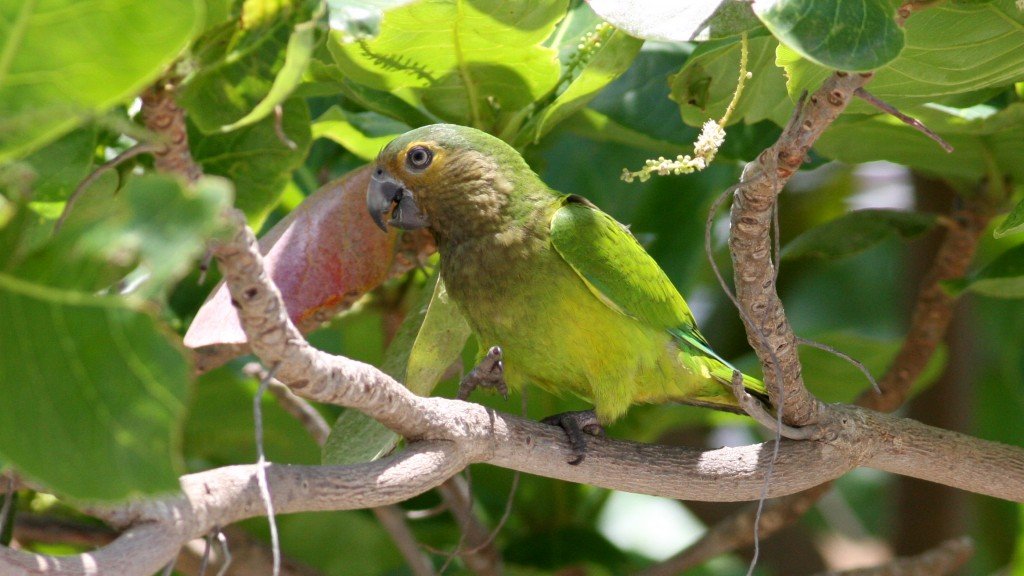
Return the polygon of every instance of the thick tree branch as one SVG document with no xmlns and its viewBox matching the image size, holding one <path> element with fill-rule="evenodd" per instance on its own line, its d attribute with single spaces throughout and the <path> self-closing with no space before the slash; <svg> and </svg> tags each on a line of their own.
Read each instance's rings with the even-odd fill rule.
<svg viewBox="0 0 1024 576">
<path fill-rule="evenodd" d="M 277 513 L 365 508 L 401 501 L 435 487 L 471 462 L 483 462 L 536 474 L 613 489 L 685 499 L 727 501 L 756 499 L 761 494 L 772 443 L 708 451 L 592 438 L 586 461 L 575 467 L 565 463 L 570 449 L 560 429 L 457 400 L 417 397 L 385 374 L 369 365 L 317 351 L 304 341 L 287 318 L 278 292 L 267 277 L 251 231 L 243 227 L 237 236 L 214 247 L 253 349 L 292 390 L 306 398 L 361 409 L 411 440 L 405 451 L 384 460 L 347 467 L 271 465 L 266 471 Z M 1024 450 L 933 428 L 917 422 L 852 407 L 835 407 L 829 433 L 819 441 L 782 441 L 769 490 L 770 497 L 793 493 L 835 478 L 857 466 L 868 466 L 944 483 L 996 497 L 1024 501 Z M 0 549 L 0 564 L 15 574 L 36 574 L 39 566 L 51 566 L 56 574 L 85 574 L 101 565 L 101 573 L 148 574 L 167 562 L 184 542 L 236 521 L 264 513 L 254 466 L 233 466 L 182 477 L 182 495 L 139 502 L 104 510 L 102 516 L 116 526 L 129 528 L 115 542 L 93 553 L 61 558 Z"/>
<path fill-rule="evenodd" d="M 771 224 L 777 198 L 786 182 L 801 166 L 811 145 L 847 106 L 855 91 L 870 80 L 871 74 L 851 74 L 836 72 L 807 100 L 802 99 L 789 123 L 776 143 L 761 153 L 756 161 L 748 164 L 734 193 L 729 244 L 733 262 L 736 292 L 749 341 L 760 359 L 773 403 L 782 407 L 782 418 L 788 424 L 799 426 L 817 424 L 823 419 L 824 407 L 807 390 L 803 383 L 796 339 L 775 288 L 775 267 L 772 261 Z"/>
<path fill-rule="evenodd" d="M 161 149 L 154 151 L 155 166 L 158 171 L 181 175 L 190 181 L 198 180 L 202 175 L 202 167 L 192 158 L 189 146 L 184 111 L 174 100 L 174 86 L 161 80 L 142 94 L 142 117 L 146 127 L 160 137 Z"/>
<path fill-rule="evenodd" d="M 856 401 L 856 405 L 884 412 L 894 411 L 904 403 L 912 385 L 921 375 L 942 342 L 954 313 L 957 300 L 942 290 L 941 281 L 964 276 L 975 256 L 980 239 L 991 217 L 991 209 L 980 195 L 969 199 L 951 215 L 942 241 L 918 291 L 909 328 L 899 352 L 879 382 L 880 394 L 872 390 L 865 391 Z M 749 506 L 716 524 L 694 544 L 649 571 L 651 575 L 668 574 L 694 566 L 718 555 L 753 544 L 753 525 L 757 507 Z M 758 533 L 765 538 L 796 521 L 832 487 L 830 483 L 807 491 L 768 501 L 763 511 Z"/>
</svg>

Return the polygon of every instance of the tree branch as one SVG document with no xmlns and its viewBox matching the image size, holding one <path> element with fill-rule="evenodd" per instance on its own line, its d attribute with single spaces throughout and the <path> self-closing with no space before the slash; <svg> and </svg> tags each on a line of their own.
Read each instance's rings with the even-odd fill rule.
<svg viewBox="0 0 1024 576">
<path fill-rule="evenodd" d="M 613 489 L 685 499 L 728 501 L 758 499 L 763 488 L 772 443 L 708 451 L 592 438 L 586 461 L 575 467 L 566 463 L 570 449 L 560 429 L 457 400 L 418 397 L 373 366 L 317 351 L 301 338 L 287 317 L 278 292 L 268 279 L 251 230 L 242 226 L 235 238 L 213 244 L 253 349 L 293 391 L 307 398 L 363 410 L 411 441 L 405 451 L 383 460 L 351 466 L 269 466 L 266 471 L 275 510 L 280 513 L 367 508 L 401 501 L 435 487 L 471 462 L 483 462 L 536 474 Z M 769 493 L 772 497 L 797 492 L 838 477 L 856 466 L 866 466 L 909 475 L 1007 499 L 1024 501 L 1024 450 L 933 428 L 914 421 L 852 407 L 833 407 L 834 424 L 820 441 L 782 441 Z M 95 552 L 61 558 L 0 548 L 0 563 L 14 574 L 31 574 L 40 566 L 50 566 L 56 574 L 84 574 L 100 565 L 100 573 L 149 574 L 170 560 L 182 544 L 215 528 L 264 513 L 254 466 L 233 466 L 185 476 L 181 483 L 183 495 L 131 503 L 96 511 L 115 526 L 129 528 L 117 540 Z"/>
<path fill-rule="evenodd" d="M 154 152 L 156 170 L 161 172 L 178 174 L 193 182 L 202 177 L 202 167 L 192 158 L 189 146 L 184 110 L 174 100 L 174 87 L 168 82 L 160 81 L 142 93 L 142 117 L 146 127 L 161 138 L 162 147 Z"/>
<path fill-rule="evenodd" d="M 733 262 L 736 292 L 749 341 L 761 362 L 773 405 L 781 407 L 784 422 L 796 426 L 819 424 L 824 417 L 824 406 L 808 392 L 803 383 L 796 339 L 775 288 L 775 268 L 772 261 L 771 224 L 777 198 L 786 182 L 801 166 L 811 145 L 847 106 L 855 91 L 870 80 L 872 74 L 850 74 L 836 71 L 810 98 L 800 100 L 793 116 L 776 143 L 761 153 L 756 161 L 747 165 L 735 190 L 731 216 L 730 250 Z"/>
</svg>

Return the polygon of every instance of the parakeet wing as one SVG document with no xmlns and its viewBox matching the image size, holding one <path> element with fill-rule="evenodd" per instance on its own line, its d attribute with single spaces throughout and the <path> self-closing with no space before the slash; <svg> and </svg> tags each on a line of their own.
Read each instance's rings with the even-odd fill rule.
<svg viewBox="0 0 1024 576">
<path fill-rule="evenodd" d="M 554 248 L 580 276 L 594 295 L 619 312 L 671 333 L 681 344 L 686 343 L 704 354 L 720 361 L 727 369 L 726 381 L 732 367 L 713 351 L 701 333 L 697 330 L 694 318 L 686 302 L 659 266 L 626 228 L 585 199 L 574 195 L 561 197 L 562 206 L 556 210 L 551 222 L 551 238 Z"/>
<path fill-rule="evenodd" d="M 626 228 L 581 197 L 570 195 L 562 198 L 562 205 L 553 215 L 551 227 L 551 237 L 554 248 L 583 279 L 594 294 L 613 309 L 653 326 L 667 330 L 681 329 L 694 330 L 695 321 L 685 301 L 665 274 Z"/>
</svg>

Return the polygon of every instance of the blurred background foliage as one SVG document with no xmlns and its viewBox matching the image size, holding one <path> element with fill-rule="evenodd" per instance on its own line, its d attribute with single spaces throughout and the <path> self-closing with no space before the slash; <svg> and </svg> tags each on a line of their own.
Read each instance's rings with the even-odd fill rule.
<svg viewBox="0 0 1024 576">
<path fill-rule="evenodd" d="M 255 460 L 251 399 L 258 383 L 242 371 L 246 358 L 193 379 L 180 338 L 216 280 L 197 283 L 202 240 L 223 229 L 217 214 L 232 198 L 254 225 L 267 231 L 319 187 L 370 161 L 391 137 L 419 125 L 446 120 L 476 126 L 515 144 L 550 187 L 586 196 L 629 227 L 683 292 L 715 349 L 747 371 L 758 371 L 737 315 L 714 278 L 704 252 L 704 225 L 712 202 L 738 178 L 743 164 L 776 139 L 802 90 L 814 88 L 833 67 L 878 71 L 869 89 L 922 120 L 957 148 L 948 156 L 929 138 L 859 102 L 828 131 L 780 199 L 781 294 L 798 335 L 839 347 L 880 376 L 899 347 L 918 285 L 940 237 L 942 220 L 965 196 L 985 194 L 997 213 L 968 277 L 948 286 L 963 297 L 947 344 L 918 383 L 906 413 L 930 424 L 1019 445 L 1024 441 L 1024 251 L 1024 186 L 1024 13 L 1012 0 L 944 2 L 915 14 L 901 28 L 892 26 L 894 4 L 880 0 L 853 14 L 844 2 L 785 1 L 755 15 L 744 3 L 699 2 L 661 14 L 653 4 L 541 0 L 510 3 L 493 0 L 192 0 L 47 0 L 34 3 L 0 0 L 0 186 L 0 465 L 25 473 L 62 498 L 117 499 L 172 490 L 180 473 Z M 964 574 L 1024 574 L 1024 507 L 860 469 L 846 476 L 801 522 L 767 541 L 757 574 L 797 574 L 867 564 L 922 551 L 949 536 L 971 534 L 979 549 Z M 519 481 L 512 514 L 494 540 L 509 574 L 627 574 L 674 554 L 737 506 L 669 501 L 524 475 Z M 279 517 L 284 554 L 324 574 L 397 575 L 411 572 L 370 510 Z M 54 233 L 54 223 L 85 176 L 147 136 L 139 118 L 137 95 L 162 77 L 177 85 L 193 155 L 210 177 L 193 186 L 157 175 L 145 154 L 123 163 L 78 192 L 66 225 Z M 389 282 L 309 337 L 320 349 L 380 365 L 400 323 L 432 290 L 430 265 Z M 613 437 L 711 447 L 758 441 L 764 434 L 744 418 L 682 406 L 641 406 L 608 430 Z M 741 97 L 717 160 L 703 172 L 627 184 L 619 176 L 655 157 L 688 154 L 704 120 L 720 118 L 736 87 L 742 33 L 749 37 L 751 80 Z M 269 395 L 263 400 L 266 455 L 274 462 L 319 463 L 320 447 Z M 850 401 L 869 385 L 858 371 L 833 355 L 802 350 L 805 379 L 814 393 L 828 402 Z M 501 518 L 514 478 L 509 470 L 480 465 L 469 469 L 475 510 L 488 527 Z M 460 542 L 459 528 L 447 513 L 409 522 L 436 567 Z M 15 513 L 79 517 L 74 510 L 46 493 L 20 492 Z M 525 409 L 532 419 L 585 406 L 583 400 L 552 397 L 530 388 Z M 689 572 L 722 576 L 745 573 L 747 550 Z M 728 273 L 725 213 L 714 216 L 714 261 Z M 474 399 L 504 411 L 519 412 L 520 402 L 480 394 Z M 410 512 L 438 506 L 439 496 L 429 493 L 401 505 Z M 72 551 L 67 544 L 38 542 L 30 547 L 51 553 Z M 435 393 L 454 397 L 457 376 L 441 383 Z M 244 527 L 265 538 L 265 520 L 252 520 Z M 811 25 L 840 18 L 846 30 Z M 467 367 L 477 346 L 471 341 L 461 355 Z M 342 411 L 321 406 L 329 421 Z M 447 571 L 467 571 L 457 560 Z"/>
</svg>

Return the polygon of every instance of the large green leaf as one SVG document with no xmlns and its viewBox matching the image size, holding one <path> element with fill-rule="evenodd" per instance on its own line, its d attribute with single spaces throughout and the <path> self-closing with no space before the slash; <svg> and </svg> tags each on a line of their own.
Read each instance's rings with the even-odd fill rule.
<svg viewBox="0 0 1024 576">
<path fill-rule="evenodd" d="M 205 33 L 195 46 L 197 72 L 183 85 L 177 100 L 189 111 L 189 117 L 203 132 L 229 131 L 258 122 L 272 113 L 275 107 L 283 103 L 298 85 L 311 59 L 317 43 L 324 38 L 324 6 L 321 0 L 247 0 L 241 3 L 239 19 L 225 22 Z"/>
<path fill-rule="evenodd" d="M 1001 110 L 987 105 L 981 105 L 966 109 L 956 109 L 939 106 L 919 107 L 912 111 L 913 115 L 954 147 L 954 153 L 948 154 L 934 141 L 896 119 L 886 115 L 851 115 L 842 117 L 825 132 L 815 145 L 815 150 L 828 157 L 852 163 L 885 160 L 937 175 L 975 181 L 995 171 L 1024 180 L 1024 163 L 1019 161 L 1024 154 L 1024 138 L 1019 137 L 1024 129 L 1024 103 L 1016 102 Z"/>
<path fill-rule="evenodd" d="M 886 0 L 773 0 L 754 3 L 755 11 L 776 38 L 805 57 L 827 68 L 854 71 L 868 71 L 881 67 L 898 56 L 904 44 L 903 32 L 895 22 L 893 5 Z"/>
<path fill-rule="evenodd" d="M 554 49 L 541 46 L 566 11 L 566 0 L 534 0 L 511 3 L 494 0 L 458 0 L 438 1 L 418 0 L 385 12 L 380 35 L 372 40 L 347 36 L 337 30 L 332 34 L 328 45 L 341 72 L 352 81 L 378 91 L 391 92 L 413 105 L 421 104 L 445 120 L 497 132 L 507 120 L 554 88 L 559 78 L 559 67 Z"/>
<path fill-rule="evenodd" d="M 734 38 L 700 44 L 679 72 L 670 78 L 672 99 L 678 103 L 684 122 L 699 127 L 707 120 L 721 118 L 732 99 L 737 87 L 740 61 L 740 41 Z M 751 74 L 733 113 L 732 122 L 755 123 L 767 118 L 783 125 L 790 114 L 793 106 L 786 93 L 785 76 L 775 63 L 775 51 L 779 41 L 769 35 L 760 35 L 749 38 L 749 57 L 747 69 Z"/>
<path fill-rule="evenodd" d="M 45 285 L 91 292 L 106 289 L 137 267 L 146 275 L 135 288 L 143 295 L 155 294 L 166 289 L 169 283 L 189 271 L 194 257 L 202 253 L 205 240 L 218 229 L 218 216 L 229 205 L 231 194 L 227 182 L 214 178 L 205 179 L 200 186 L 185 190 L 177 180 L 164 176 L 146 176 L 130 180 L 125 188 L 115 194 L 101 188 L 94 198 L 85 198 L 75 205 L 65 225 L 51 241 L 34 252 L 24 253 L 6 262 L 5 271 L 20 278 Z"/>
<path fill-rule="evenodd" d="M 189 136 L 193 157 L 201 164 L 205 173 L 223 176 L 232 180 L 237 191 L 236 206 L 245 212 L 251 222 L 260 222 L 277 202 L 291 176 L 292 171 L 302 165 L 311 144 L 309 108 L 304 100 L 290 99 L 284 106 L 279 135 L 274 116 L 268 117 L 254 124 L 223 134 L 204 134 L 190 125 Z"/>
<path fill-rule="evenodd" d="M 0 161 L 29 152 L 60 136 L 89 118 L 116 104 L 130 99 L 155 80 L 184 49 L 202 23 L 202 3 L 198 0 L 26 0 L 0 2 Z"/>
<path fill-rule="evenodd" d="M 159 323 L 152 310 L 136 297 L 98 296 L 95 289 L 137 264 L 149 272 L 146 285 L 163 286 L 183 273 L 185 265 L 200 255 L 204 240 L 221 228 L 220 214 L 229 204 L 228 186 L 221 180 L 205 179 L 189 190 L 172 178 L 150 176 L 135 179 L 101 210 L 79 205 L 65 228 L 45 246 L 8 256 L 0 270 L 0 347 L 6 352 L 0 356 L 0 457 L 25 474 L 60 493 L 80 499 L 107 500 L 176 489 L 180 471 L 179 434 L 191 369 L 180 340 Z M 0 233 L 0 245 L 23 244 L 27 234 L 16 216 Z"/>
<path fill-rule="evenodd" d="M 810 390 L 819 398 L 827 402 L 850 402 L 863 392 L 871 389 L 871 383 L 858 368 L 844 359 L 824 350 L 808 346 L 801 346 L 800 353 L 803 376 Z M 809 335 L 810 340 L 830 346 L 860 362 L 877 379 L 882 375 L 896 357 L 902 342 L 900 338 L 884 338 L 872 337 L 848 331 L 831 331 Z M 914 383 L 911 391 L 915 394 L 933 383 L 942 373 L 947 360 L 947 351 L 943 346 L 929 361 L 925 369 Z M 737 366 L 744 371 L 757 369 L 757 361 L 753 354 L 748 354 L 738 361 Z"/>
<path fill-rule="evenodd" d="M 6 462 L 58 493 L 82 499 L 99 500 L 119 499 L 134 495 L 175 490 L 181 467 L 178 439 L 190 370 L 183 349 L 161 330 L 152 316 L 119 300 L 56 289 L 0 274 L 0 342 L 6 352 L 0 356 L 0 391 L 5 399 L 0 407 L 0 454 Z"/>
<path fill-rule="evenodd" d="M 534 143 L 546 134 L 556 125 L 583 108 L 596 96 L 598 92 L 624 72 L 630 66 L 642 45 L 642 41 L 632 37 L 619 30 L 611 29 L 606 37 L 600 37 L 599 45 L 592 49 L 594 54 L 575 56 L 583 62 L 578 65 L 580 69 L 551 103 L 543 107 L 522 132 L 517 142 L 521 144 Z"/>
<path fill-rule="evenodd" d="M 998 0 L 984 3 L 939 3 L 915 14 L 906 21 L 906 45 L 898 57 L 877 71 L 868 88 L 875 95 L 899 108 L 926 102 L 944 102 L 948 99 L 994 86 L 1000 86 L 1024 80 L 1024 14 L 1012 0 Z M 805 90 L 813 91 L 831 72 L 783 46 L 779 49 L 778 64 L 786 68 L 789 94 L 796 96 Z M 875 111 L 865 103 L 857 103 L 849 108 L 852 112 Z"/>
<path fill-rule="evenodd" d="M 88 174 L 93 165 L 97 144 L 97 129 L 93 126 L 86 126 L 72 131 L 21 159 L 17 164 L 29 169 L 31 195 L 32 201 L 63 201 Z M 8 165 L 8 170 L 15 166 Z M 0 167 L 0 172 L 7 171 Z"/>
<path fill-rule="evenodd" d="M 841 258 L 867 249 L 885 240 L 898 235 L 905 238 L 917 236 L 931 229 L 937 222 L 936 215 L 930 214 L 882 209 L 866 209 L 852 212 L 805 232 L 787 244 L 782 251 L 782 258 L 788 260 L 811 256 L 829 259 Z"/>
<path fill-rule="evenodd" d="M 448 297 L 443 284 L 436 273 L 428 281 L 416 306 L 410 311 L 385 354 L 381 368 L 384 372 L 401 381 L 415 394 L 426 396 L 430 394 L 448 368 L 458 359 L 470 333 L 468 325 L 452 301 Z M 336 420 L 323 451 L 323 462 L 330 464 L 348 464 L 368 461 L 384 455 L 394 447 L 399 439 L 396 434 L 375 420 L 356 410 L 347 410 Z"/>
<path fill-rule="evenodd" d="M 373 112 L 354 113 L 348 112 L 338 106 L 332 106 L 314 121 L 311 127 L 313 139 L 326 138 L 339 144 L 366 162 L 374 160 L 382 148 L 396 136 L 408 130 L 410 126 Z"/>
</svg>

